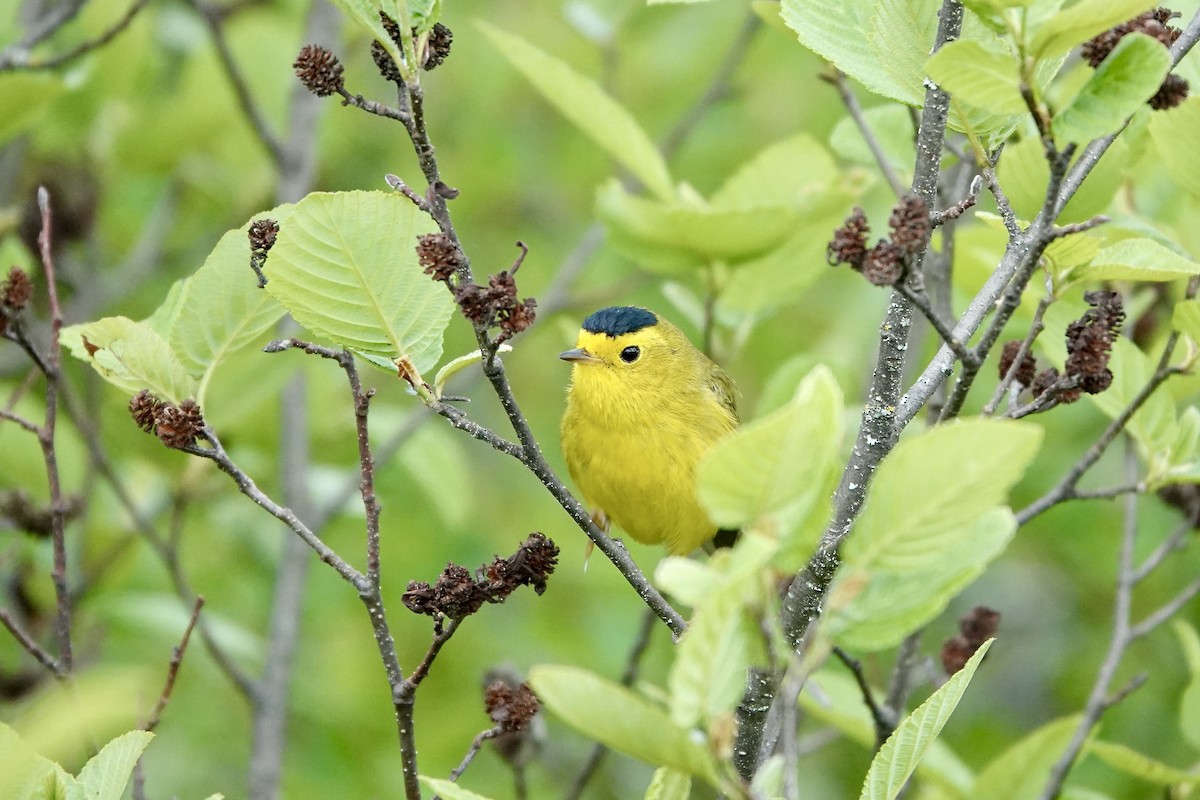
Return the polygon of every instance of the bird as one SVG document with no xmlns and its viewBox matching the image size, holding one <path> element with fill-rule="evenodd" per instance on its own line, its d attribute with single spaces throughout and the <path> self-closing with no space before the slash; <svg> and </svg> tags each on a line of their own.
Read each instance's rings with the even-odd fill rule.
<svg viewBox="0 0 1200 800">
<path fill-rule="evenodd" d="M 698 500 L 696 482 L 697 466 L 714 445 L 738 426 L 735 385 L 730 377 L 669 321 L 651 310 L 628 305 L 602 308 L 584 318 L 575 347 L 558 356 L 573 365 L 561 430 L 562 450 L 571 477 L 592 510 L 594 521 L 606 531 L 612 522 L 636 541 L 646 544 L 665 544 L 669 554 L 684 555 L 711 540 L 718 532 Z"/>
</svg>

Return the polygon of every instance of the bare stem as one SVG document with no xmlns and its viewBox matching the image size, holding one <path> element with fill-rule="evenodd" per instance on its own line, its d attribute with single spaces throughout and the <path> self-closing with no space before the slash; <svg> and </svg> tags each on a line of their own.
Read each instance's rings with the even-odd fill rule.
<svg viewBox="0 0 1200 800">
<path fill-rule="evenodd" d="M 867 121 L 857 97 L 843 72 L 834 67 L 831 77 L 827 79 L 837 90 L 843 104 L 867 145 L 877 165 L 896 197 L 903 197 L 908 191 Z"/>
</svg>

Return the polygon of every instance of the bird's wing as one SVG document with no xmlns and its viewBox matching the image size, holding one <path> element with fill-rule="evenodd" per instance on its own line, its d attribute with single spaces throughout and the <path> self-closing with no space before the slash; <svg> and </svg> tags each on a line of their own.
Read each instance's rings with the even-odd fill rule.
<svg viewBox="0 0 1200 800">
<path fill-rule="evenodd" d="M 719 367 L 714 364 L 710 377 L 710 388 L 719 403 L 729 411 L 735 421 L 739 419 L 736 404 L 736 388 L 731 378 Z"/>
</svg>

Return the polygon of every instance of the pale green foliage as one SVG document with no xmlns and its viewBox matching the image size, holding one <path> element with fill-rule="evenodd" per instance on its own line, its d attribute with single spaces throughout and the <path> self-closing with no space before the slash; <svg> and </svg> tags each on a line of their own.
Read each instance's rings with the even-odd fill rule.
<svg viewBox="0 0 1200 800">
<path fill-rule="evenodd" d="M 922 704 L 900 723 L 873 759 L 860 794 L 860 800 L 894 800 L 900 792 L 931 744 L 937 737 L 959 702 L 978 666 L 985 656 L 993 640 L 987 640 L 959 671 L 952 676 Z"/>
<path fill-rule="evenodd" d="M 713 521 L 724 528 L 741 528 L 768 516 L 770 527 L 782 533 L 789 530 L 818 503 L 827 502 L 825 491 L 841 445 L 843 403 L 840 388 L 827 368 L 818 367 L 800 383 L 790 403 L 766 417 L 744 425 L 717 444 L 698 468 L 700 500 Z"/>
<path fill-rule="evenodd" d="M 1200 263 L 1176 252 L 1151 239 L 1134 238 L 1122 240 L 1099 250 L 1088 260 L 1056 275 L 1056 286 L 1060 291 L 1081 281 L 1101 281 L 1105 280 L 1159 282 L 1172 281 L 1200 274 Z"/>
<path fill-rule="evenodd" d="M 176 403 L 195 395 L 197 384 L 163 337 L 149 324 L 118 316 L 63 329 L 62 344 L 76 357 L 88 362 L 106 380 L 126 392 L 135 393 L 145 387 L 158 396 Z"/>
<path fill-rule="evenodd" d="M 679 643 L 668 681 L 672 722 L 684 729 L 700 724 L 706 729 L 725 716 L 732 723 L 731 713 L 745 692 L 746 670 L 759 648 L 757 630 L 736 596 L 726 592 L 716 600 L 706 603 L 693 617 L 686 632 Z"/>
<path fill-rule="evenodd" d="M 1149 126 L 1150 134 L 1163 161 L 1171 166 L 1167 175 L 1194 196 L 1200 197 L 1200 159 L 1195 158 L 1195 154 L 1200 151 L 1200 97 L 1193 95 L 1176 108 L 1152 116 Z"/>
<path fill-rule="evenodd" d="M 112 317 L 63 329 L 63 342 L 75 356 L 90 363 L 107 381 L 132 394 L 145 387 L 160 397 L 176 403 L 190 397 L 206 406 L 206 390 L 216 370 L 232 353 L 260 340 L 264 333 L 282 317 L 284 311 L 270 294 L 258 288 L 249 264 L 248 224 L 223 236 L 197 272 L 173 285 L 162 305 L 143 322 L 133 322 L 122 317 Z M 291 207 L 283 205 L 259 216 L 286 223 Z"/>
<path fill-rule="evenodd" d="M 1041 428 L 1025 423 L 977 419 L 942 426 L 900 443 L 878 469 L 867 504 L 843 550 L 843 567 L 830 591 L 827 617 L 833 639 L 846 646 L 876 651 L 899 643 L 907 633 L 930 621 L 1006 547 L 1017 527 L 1010 511 L 1001 505 L 1009 488 L 1021 477 L 1041 442 Z"/>
<path fill-rule="evenodd" d="M 1088 752 L 1119 771 L 1144 781 L 1162 786 L 1181 785 L 1191 786 L 1200 783 L 1200 774 L 1175 768 L 1144 755 L 1129 747 L 1116 743 L 1093 740 L 1087 746 Z"/>
<path fill-rule="evenodd" d="M 489 800 L 488 797 L 468 790 L 451 781 L 420 776 L 418 780 L 433 793 L 447 800 Z"/>
<path fill-rule="evenodd" d="M 66 86 L 62 78 L 52 73 L 38 72 L 6 76 L 4 92 L 0 92 L 0 143 L 5 142 L 14 135 L 36 121 L 66 90 Z"/>
<path fill-rule="evenodd" d="M 1035 56 L 1046 57 L 1062 54 L 1096 35 L 1157 5 L 1153 0 L 1082 0 L 1057 13 L 1035 31 L 1031 44 L 1031 51 Z"/>
<path fill-rule="evenodd" d="M 647 800 L 686 800 L 690 797 L 691 781 L 691 776 L 686 773 L 664 767 L 656 771 L 644 797 Z"/>
<path fill-rule="evenodd" d="M 299 202 L 282 228 L 266 264 L 267 290 L 310 332 L 367 356 L 375 356 L 373 363 L 410 360 L 420 373 L 432 368 L 441 356 L 442 335 L 455 304 L 444 287 L 421 273 L 415 252 L 416 236 L 436 230 L 431 219 L 400 194 L 377 192 L 312 193 Z"/>
<path fill-rule="evenodd" d="M 566 723 L 588 736 L 615 749 L 656 766 L 667 767 L 695 776 L 715 785 L 717 781 L 717 767 L 706 748 L 694 740 L 688 730 L 675 725 L 665 709 L 623 687 L 576 667 L 541 665 L 530 670 L 528 682 L 545 706 Z"/>
<path fill-rule="evenodd" d="M 961 40 L 946 44 L 930 58 L 926 65 L 929 76 L 944 89 L 971 106 L 1008 114 L 1021 114 L 1027 107 L 1020 93 L 1017 66 L 1011 54 L 987 47 L 981 41 Z"/>
<path fill-rule="evenodd" d="M 1200 751 L 1200 637 L 1193 626 L 1181 620 L 1175 620 L 1173 626 L 1184 653 L 1189 675 L 1189 682 L 1179 701 L 1179 727 L 1188 744 L 1195 750 Z"/>
<path fill-rule="evenodd" d="M 871 752 L 875 749 L 875 730 L 870 714 L 863 702 L 861 689 L 842 666 L 834 664 L 827 666 L 811 677 L 800 697 L 800 705 L 804 712 L 836 729 L 850 740 Z M 936 787 L 953 797 L 966 797 L 975 777 L 974 773 L 942 739 L 934 739 L 928 744 L 923 757 L 916 765 L 916 774 L 928 787 Z M 876 689 L 876 697 L 880 696 L 880 690 Z"/>
<path fill-rule="evenodd" d="M 481 22 L 479 28 L 497 48 L 530 82 L 542 95 L 640 181 L 662 201 L 671 201 L 675 196 L 669 171 L 659 151 L 634 118 L 592 80 L 580 74 L 563 62 L 516 36 Z"/>
<path fill-rule="evenodd" d="M 1054 135 L 1063 142 L 1083 143 L 1118 129 L 1126 119 L 1139 110 L 1158 89 L 1170 68 L 1170 58 L 1166 49 L 1156 40 L 1144 34 L 1136 33 L 1122 38 L 1114 50 L 1103 60 L 1068 106 L 1056 115 L 1053 124 Z"/>
<path fill-rule="evenodd" d="M 1015 743 L 994 759 L 981 771 L 967 796 L 973 800 L 1034 800 L 1044 786 L 1050 770 L 1065 749 L 1079 723 L 1079 716 L 1070 716 L 1044 725 Z"/>
<path fill-rule="evenodd" d="M 84 765 L 77 776 L 73 777 L 54 762 L 36 753 L 12 728 L 0 722 L 0 797 L 15 800 L 120 800 L 136 763 L 154 735 L 142 730 L 131 731 L 110 741 Z"/>
<path fill-rule="evenodd" d="M 1172 326 L 1189 337 L 1193 343 L 1200 344 L 1200 300 L 1194 299 L 1177 302 L 1175 307 L 1172 320 Z"/>
</svg>

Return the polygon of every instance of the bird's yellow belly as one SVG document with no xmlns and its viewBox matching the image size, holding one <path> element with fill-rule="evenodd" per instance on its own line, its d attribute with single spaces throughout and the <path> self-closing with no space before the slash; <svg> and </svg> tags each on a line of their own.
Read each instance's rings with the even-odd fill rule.
<svg viewBox="0 0 1200 800">
<path fill-rule="evenodd" d="M 665 543 L 672 554 L 688 553 L 712 537 L 716 530 L 699 504 L 695 488 L 695 467 L 709 446 L 693 430 L 666 430 L 645 426 L 598 425 L 578 418 L 564 420 L 564 453 L 572 476 L 588 503 L 604 512 L 610 520 L 637 541 L 648 544 Z"/>
</svg>

